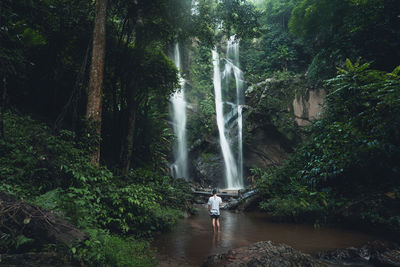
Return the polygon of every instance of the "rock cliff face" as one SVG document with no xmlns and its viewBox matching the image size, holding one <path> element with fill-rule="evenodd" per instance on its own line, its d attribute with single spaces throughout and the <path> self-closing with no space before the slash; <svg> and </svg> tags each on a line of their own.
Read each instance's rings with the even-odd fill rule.
<svg viewBox="0 0 400 267">
<path fill-rule="evenodd" d="M 224 188 L 224 181 L 222 181 L 224 176 L 224 162 L 220 154 L 214 154 L 205 152 L 196 156 L 192 161 L 193 167 L 195 171 L 195 175 L 196 181 L 198 181 L 202 187 L 209 187 L 207 186 L 215 187 Z"/>
<path fill-rule="evenodd" d="M 223 181 L 224 173 L 224 162 L 221 154 L 217 136 L 209 139 L 201 140 L 200 139 L 195 142 L 189 150 L 189 162 L 190 176 L 194 181 L 198 183 L 203 187 L 217 187 L 222 188 L 225 186 Z"/>
<path fill-rule="evenodd" d="M 302 126 L 310 125 L 311 121 L 319 117 L 322 110 L 322 106 L 326 95 L 324 90 L 312 89 L 307 88 L 305 77 L 299 76 L 289 77 L 268 79 L 260 83 L 249 87 L 246 92 L 247 116 L 245 121 L 246 129 L 246 143 L 244 144 L 245 166 L 248 169 L 254 167 L 265 168 L 269 166 L 281 164 L 287 155 L 302 138 Z"/>
<path fill-rule="evenodd" d="M 248 131 L 247 133 L 249 137 L 244 145 L 244 168 L 247 169 L 254 167 L 258 167 L 263 168 L 270 166 L 279 165 L 286 156 L 289 151 L 290 153 L 290 148 L 287 144 L 287 142 L 282 134 L 272 125 L 267 124 L 263 125 L 258 125 L 256 124 L 252 127 L 248 127 Z"/>
<path fill-rule="evenodd" d="M 316 90 L 308 90 L 308 96 L 304 97 L 303 96 L 295 97 L 292 104 L 293 106 L 293 111 L 295 118 L 296 123 L 300 126 L 305 126 L 310 124 L 312 120 L 320 117 L 322 111 L 322 107 L 326 94 L 324 90 L 320 90 L 316 89 Z"/>
<path fill-rule="evenodd" d="M 250 169 L 256 167 L 265 169 L 270 166 L 280 165 L 296 144 L 301 140 L 303 133 L 302 127 L 307 125 L 320 116 L 325 96 L 325 91 L 321 89 L 308 89 L 305 76 L 284 76 L 272 78 L 251 86 L 246 91 L 246 106 L 243 107 L 244 121 L 243 135 L 244 139 L 243 147 L 245 184 L 251 184 L 251 177 L 247 179 L 250 175 Z M 215 132 L 213 137 L 208 140 L 198 140 L 197 144 L 193 145 L 190 152 L 190 159 L 191 177 L 203 186 L 224 187 L 224 165 L 218 141 L 218 132 Z"/>
</svg>

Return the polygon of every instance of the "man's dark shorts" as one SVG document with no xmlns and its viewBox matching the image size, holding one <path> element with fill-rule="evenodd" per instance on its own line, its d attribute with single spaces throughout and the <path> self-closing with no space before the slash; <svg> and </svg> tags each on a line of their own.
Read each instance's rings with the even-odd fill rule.
<svg viewBox="0 0 400 267">
<path fill-rule="evenodd" d="M 209 216 L 213 219 L 217 219 L 221 216 L 219 215 L 209 214 L 211 215 Z"/>
</svg>

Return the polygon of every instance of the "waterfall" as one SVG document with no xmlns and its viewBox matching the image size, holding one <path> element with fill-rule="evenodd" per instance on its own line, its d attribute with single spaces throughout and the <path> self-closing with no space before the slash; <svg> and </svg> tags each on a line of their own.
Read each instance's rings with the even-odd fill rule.
<svg viewBox="0 0 400 267">
<path fill-rule="evenodd" d="M 219 56 L 216 50 L 212 50 L 214 73 L 213 78 L 215 98 L 216 113 L 217 119 L 217 124 L 219 133 L 220 143 L 225 165 L 227 188 L 233 188 L 239 186 L 234 182 L 237 177 L 237 168 L 235 160 L 231 151 L 230 145 L 228 141 L 227 137 L 225 133 L 225 120 L 223 111 L 222 92 L 222 88 L 220 68 Z"/>
<path fill-rule="evenodd" d="M 243 186 L 243 132 L 243 125 L 242 110 L 244 102 L 244 94 L 243 85 L 244 77 L 243 73 L 240 69 L 239 60 L 239 40 L 235 40 L 235 36 L 231 36 L 228 41 L 227 48 L 227 61 L 232 63 L 232 70 L 234 71 L 234 75 L 236 87 L 236 105 L 238 117 L 237 120 L 238 130 L 237 128 L 238 134 L 237 133 L 238 140 L 238 183 Z"/>
<path fill-rule="evenodd" d="M 217 122 L 220 144 L 225 165 L 226 179 L 226 184 L 227 188 L 236 189 L 243 188 L 243 163 L 242 130 L 243 123 L 242 120 L 242 109 L 244 100 L 243 93 L 243 73 L 239 68 L 239 43 L 233 35 L 228 41 L 227 47 L 225 67 L 221 78 L 219 55 L 215 49 L 212 50 L 214 73 L 213 79 L 214 87 Z M 229 91 L 230 81 L 232 74 L 235 80 L 236 90 L 234 103 L 226 101 L 224 102 L 222 98 L 222 80 L 224 80 Z M 234 155 L 233 155 L 231 146 L 233 142 L 230 138 L 230 133 L 237 124 L 237 162 Z M 224 113 L 224 104 L 230 106 L 231 110 L 232 111 Z M 231 122 L 234 117 L 236 117 L 236 124 L 233 126 Z"/>
<path fill-rule="evenodd" d="M 172 113 L 173 127 L 174 133 L 176 137 L 176 141 L 173 150 L 175 162 L 171 166 L 171 175 L 175 178 L 182 178 L 189 179 L 188 170 L 188 157 L 186 135 L 186 108 L 187 104 L 185 100 L 184 89 L 185 91 L 185 81 L 179 73 L 179 86 L 171 97 L 170 100 L 172 104 Z M 180 57 L 179 44 L 175 43 L 174 54 L 173 60 L 175 64 L 179 71 L 181 70 L 181 61 Z"/>
</svg>

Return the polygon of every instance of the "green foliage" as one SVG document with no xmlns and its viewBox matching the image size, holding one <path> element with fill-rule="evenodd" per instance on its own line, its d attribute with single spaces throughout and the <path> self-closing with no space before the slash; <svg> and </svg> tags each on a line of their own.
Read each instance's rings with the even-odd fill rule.
<svg viewBox="0 0 400 267">
<path fill-rule="evenodd" d="M 309 49 L 303 45 L 299 38 L 290 35 L 288 31 L 288 23 L 292 10 L 298 1 L 266 0 L 258 5 L 258 9 L 262 14 L 259 19 L 261 24 L 261 37 L 252 39 L 245 39 L 241 41 L 241 62 L 246 73 L 246 77 L 253 82 L 258 82 L 262 79 L 268 78 L 276 71 L 290 71 L 303 72 L 309 62 Z"/>
<path fill-rule="evenodd" d="M 80 187 L 70 187 L 64 191 L 61 197 L 61 202 L 62 208 L 70 219 L 78 225 L 82 227 L 100 226 L 119 233 L 129 233 L 141 236 L 147 236 L 156 231 L 166 231 L 170 229 L 182 215 L 182 211 L 188 209 L 187 202 L 189 199 L 190 195 L 182 190 L 187 190 L 187 182 L 171 181 L 171 177 L 165 177 L 161 176 L 156 173 L 144 170 L 136 170 L 133 175 L 144 174 L 148 176 L 142 176 L 137 180 L 129 178 L 129 181 L 125 181 L 120 177 L 116 177 L 103 181 L 97 181 L 95 184 L 89 181 Z M 143 179 L 144 177 L 149 178 L 149 180 Z"/>
<path fill-rule="evenodd" d="M 34 239 L 30 238 L 27 237 L 21 234 L 17 236 L 16 237 L 6 233 L 2 233 L 0 237 L 0 252 L 3 253 L 8 253 L 11 251 L 20 251 L 32 244 L 34 243 Z"/>
<path fill-rule="evenodd" d="M 308 67 L 307 74 L 307 79 L 309 87 L 319 87 L 323 85 L 323 81 L 333 76 L 333 71 L 335 70 L 335 66 L 340 65 L 344 61 L 343 58 L 344 55 L 341 54 L 339 50 L 332 51 L 325 51 L 323 50 L 314 56 L 311 63 Z"/>
<path fill-rule="evenodd" d="M 282 166 L 265 173 L 255 171 L 259 178 L 259 189 L 264 199 L 261 206 L 276 215 L 295 218 L 305 218 L 323 221 L 328 220 L 339 220 L 344 217 L 389 229 L 390 226 L 396 233 L 400 232 L 397 215 L 399 211 L 395 194 L 400 188 L 399 180 L 400 172 L 398 165 L 400 158 L 400 105 L 399 98 L 400 79 L 396 71 L 389 73 L 369 69 L 369 64 L 353 63 L 348 59 L 344 69 L 339 69 L 339 75 L 326 82 L 329 93 L 326 100 L 327 104 L 322 119 L 315 121 L 310 129 L 311 135 Z"/>
<path fill-rule="evenodd" d="M 51 211 L 56 211 L 59 206 L 59 201 L 61 190 L 59 189 L 53 189 L 55 190 L 51 190 L 35 198 L 33 202 L 35 204 L 46 210 Z"/>
<path fill-rule="evenodd" d="M 259 35 L 259 25 L 258 20 L 260 13 L 256 10 L 254 5 L 241 0 L 225 0 L 221 1 L 207 0 L 197 1 L 197 12 L 193 12 L 191 24 L 192 30 L 190 31 L 191 35 L 196 37 L 202 44 L 210 48 L 220 41 L 221 35 L 229 36 L 236 35 L 237 38 L 252 38 Z"/>
<path fill-rule="evenodd" d="M 218 3 L 217 9 L 217 15 L 222 24 L 223 28 L 224 34 L 231 37 L 234 33 L 239 38 L 247 38 L 247 39 L 259 36 L 259 25 L 258 20 L 260 13 L 255 9 L 254 5 L 246 2 L 247 1 L 233 0 L 223 0 Z"/>
<path fill-rule="evenodd" d="M 149 266 L 154 260 L 147 242 L 136 241 L 130 238 L 126 239 L 108 233 L 128 234 L 149 237 L 153 232 L 167 231 L 181 218 L 183 211 L 190 210 L 191 191 L 186 181 L 161 175 L 159 171 L 152 171 L 145 169 L 135 169 L 126 177 L 117 176 L 105 168 L 94 167 L 89 163 L 87 151 L 83 150 L 84 146 L 79 140 L 75 141 L 76 136 L 71 132 L 64 130 L 57 136 L 51 134 L 49 127 L 28 117 L 6 112 L 5 123 L 7 140 L 0 139 L 0 175 L 2 182 L 0 190 L 21 197 L 70 220 L 82 229 L 92 229 L 94 236 L 83 244 L 73 247 L 70 252 L 78 261 L 93 265 L 98 264 L 112 266 Z M 29 246 L 33 241 L 29 237 L 16 239 L 3 235 L 0 242 L 12 251 Z"/>
<path fill-rule="evenodd" d="M 62 131 L 59 136 L 49 135 L 49 127 L 42 123 L 38 123 L 27 116 L 18 116 L 8 112 L 5 117 L 6 140 L 0 139 L 0 175 L 5 183 L 8 183 L 29 191 L 29 194 L 36 196 L 58 187 L 65 188 L 71 185 L 77 185 L 88 180 L 93 180 L 102 179 L 103 175 L 107 175 L 104 170 L 98 169 L 90 165 L 87 161 L 87 153 L 79 148 L 71 141 L 72 133 L 66 131 Z"/>
<path fill-rule="evenodd" d="M 87 231 L 91 237 L 80 245 L 76 247 L 71 248 L 70 253 L 75 260 L 82 264 L 87 264 L 90 266 L 136 266 L 153 266 L 157 264 L 156 260 L 155 260 L 153 251 L 151 250 L 148 242 L 134 239 L 132 238 L 124 238 L 114 235 L 112 235 L 107 231 L 96 229 L 88 229 Z"/>
<path fill-rule="evenodd" d="M 193 59 L 188 67 L 188 78 L 191 82 L 185 89 L 185 96 L 192 105 L 194 112 L 188 112 L 187 126 L 188 130 L 188 143 L 193 144 L 197 140 L 206 138 L 215 132 L 216 128 L 214 119 L 215 113 L 215 103 L 213 91 L 213 85 L 211 77 L 213 72 L 211 58 L 212 60 L 211 51 L 209 48 L 199 44 L 191 47 L 193 55 Z"/>
<path fill-rule="evenodd" d="M 113 229 L 124 232 L 134 232 L 143 235 L 156 230 L 166 230 L 174 224 L 179 216 L 177 211 L 162 208 L 158 202 L 162 197 L 154 192 L 152 188 L 138 184 L 131 184 L 131 185 L 117 189 L 112 190 L 101 200 L 108 203 L 112 207 L 108 208 L 104 218 L 100 218 L 101 222 Z"/>
<path fill-rule="evenodd" d="M 400 55 L 396 48 L 399 44 L 400 29 L 400 25 L 397 17 L 400 10 L 400 8 L 396 0 L 377 0 L 355 1 L 348 0 L 344 1 L 340 0 L 304 0 L 299 2 L 293 10 L 289 23 L 290 31 L 304 40 L 306 44 L 314 50 L 314 57 L 313 64 L 309 67 L 309 72 L 313 73 L 313 80 L 319 82 L 323 80 L 334 76 L 335 66 L 344 62 L 345 58 L 354 58 L 361 55 L 364 59 L 374 62 L 373 67 L 387 71 L 391 70 L 399 64 Z M 320 77 L 317 72 L 322 68 L 321 73 Z"/>
<path fill-rule="evenodd" d="M 188 209 L 188 204 L 187 202 L 191 200 L 192 196 L 190 187 L 187 182 L 183 179 L 174 179 L 169 176 L 161 176 L 155 172 L 143 169 L 135 169 L 129 174 L 129 178 L 133 183 L 148 186 L 154 189 L 155 192 L 159 197 L 160 195 L 159 202 L 162 206 L 169 206 L 177 209 L 184 210 Z"/>
</svg>

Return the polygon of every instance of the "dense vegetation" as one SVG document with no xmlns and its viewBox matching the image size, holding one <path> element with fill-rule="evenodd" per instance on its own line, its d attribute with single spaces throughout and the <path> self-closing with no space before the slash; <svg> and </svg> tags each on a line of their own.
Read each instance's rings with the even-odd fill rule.
<svg viewBox="0 0 400 267">
<path fill-rule="evenodd" d="M 293 152 L 281 166 L 254 169 L 261 208 L 280 218 L 317 223 L 347 222 L 366 225 L 400 234 L 400 109 L 400 49 L 400 7 L 397 0 L 260 0 L 256 1 L 226 0 L 221 1 L 205 0 L 195 1 L 195 11 L 190 0 L 147 1 L 109 0 L 47 0 L 43 1 L 3 0 L 0 5 L 0 191 L 26 200 L 69 220 L 91 236 L 88 240 L 68 247 L 43 243 L 0 226 L 0 253 L 22 253 L 28 251 L 57 251 L 65 255 L 65 261 L 83 265 L 133 266 L 154 265 L 157 261 L 147 239 L 157 233 L 169 230 L 184 213 L 192 210 L 189 184 L 183 180 L 170 178 L 171 147 L 174 139 L 168 119 L 168 97 L 178 86 L 178 71 L 169 56 L 175 43 L 179 41 L 184 60 L 182 74 L 187 81 L 186 96 L 190 105 L 188 119 L 188 145 L 217 137 L 212 78 L 211 47 L 223 48 L 228 37 L 234 34 L 241 43 L 241 65 L 250 88 L 247 95 L 254 109 L 246 114 L 248 121 L 255 119 L 273 126 L 282 134 L 284 145 Z M 327 92 L 323 116 L 306 128 L 298 127 L 293 118 L 292 99 L 321 88 Z M 93 29 L 99 15 L 96 3 L 105 3 L 105 57 L 104 66 L 90 59 L 95 50 Z M 105 71 L 100 78 L 99 108 L 87 103 L 92 92 L 92 66 Z M 261 102 L 260 84 L 271 77 L 271 89 Z M 87 115 L 89 108 L 100 114 L 100 122 Z M 100 151 L 100 158 L 93 160 L 93 155 Z M 252 137 L 244 132 L 245 140 Z"/>
<path fill-rule="evenodd" d="M 278 218 L 313 222 L 317 225 L 335 222 L 344 222 L 376 229 L 384 230 L 388 233 L 400 234 L 399 205 L 400 175 L 398 167 L 399 157 L 399 75 L 399 54 L 394 47 L 399 45 L 399 21 L 396 17 L 400 9 L 394 1 L 272 1 L 258 1 L 258 7 L 268 11 L 264 19 L 266 23 L 261 38 L 248 43 L 245 65 L 254 81 L 271 77 L 282 77 L 282 72 L 291 80 L 298 75 L 305 75 L 309 85 L 297 87 L 291 94 L 292 86 L 279 89 L 293 97 L 304 94 L 307 90 L 324 88 L 327 94 L 322 118 L 298 133 L 303 139 L 282 166 L 266 170 L 254 169 L 253 173 L 258 177 L 258 187 L 261 200 L 260 207 L 273 214 Z M 296 129 L 285 116 L 276 113 L 279 119 L 271 120 L 271 115 L 266 116 L 267 120 L 272 121 L 285 135 Z M 284 97 L 271 94 L 266 102 L 266 115 L 269 107 L 278 110 L 288 106 Z M 259 62 L 259 56 L 268 59 Z M 264 48 L 263 43 L 269 44 Z"/>
<path fill-rule="evenodd" d="M 185 14 L 184 4 L 177 1 L 162 2 L 135 1 L 109 1 L 106 27 L 107 39 L 102 112 L 103 116 L 101 143 L 102 152 L 101 165 L 109 167 L 94 167 L 89 162 L 90 154 L 101 141 L 84 118 L 87 98 L 88 72 L 95 5 L 86 1 L 30 1 L 2 1 L 0 19 L 0 66 L 2 95 L 0 155 L 0 170 L 1 190 L 27 200 L 67 218 L 90 234 L 90 239 L 68 248 L 59 248 L 70 260 L 92 265 L 127 266 L 152 265 L 156 262 L 147 242 L 132 239 L 147 237 L 152 233 L 169 229 L 188 207 L 185 201 L 190 199 L 187 183 L 169 178 L 166 156 L 171 140 L 171 135 L 166 121 L 167 99 L 176 82 L 176 67 L 165 55 L 164 50 L 180 29 L 172 25 Z M 51 245 L 38 243 L 27 236 L 19 235 L 16 240 L 13 231 L 1 228 L 1 253 L 54 250 Z M 128 164 L 123 149 L 127 147 L 128 129 L 133 120 L 129 115 L 132 110 L 136 113 L 134 138 L 137 143 L 129 161 L 135 169 L 122 174 L 120 166 Z"/>
<path fill-rule="evenodd" d="M 67 218 L 79 227 L 90 233 L 91 238 L 82 245 L 71 248 L 76 260 L 92 264 L 124 265 L 123 261 L 144 262 L 152 262 L 151 258 L 141 259 L 142 255 L 149 255 L 146 243 L 114 236 L 110 233 L 134 236 L 138 238 L 148 237 L 155 232 L 168 230 L 182 215 L 183 211 L 190 210 L 190 189 L 185 181 L 171 178 L 150 170 L 138 169 L 133 170 L 125 177 L 115 175 L 106 168 L 98 168 L 91 165 L 88 160 L 90 150 L 86 149 L 86 142 L 74 142 L 74 132 L 63 130 L 56 136 L 52 134 L 48 126 L 25 115 L 18 115 L 6 112 L 5 119 L 7 140 L 0 140 L 0 174 L 2 178 L 1 190 L 23 198 Z M 8 252 L 23 245 L 15 242 L 13 232 L 5 231 L 1 240 L 2 252 Z M 113 249 L 122 251 L 114 254 Z M 29 243 L 35 240 L 25 239 Z M 24 243 L 27 250 L 29 244 Z M 132 254 L 131 249 L 138 252 Z"/>
<path fill-rule="evenodd" d="M 400 158 L 399 141 L 399 101 L 400 85 L 399 68 L 390 73 L 368 69 L 369 64 L 352 63 L 347 60 L 345 69 L 340 70 L 340 74 L 326 83 L 329 93 L 326 99 L 327 103 L 322 119 L 316 121 L 309 127 L 310 136 L 296 150 L 282 166 L 264 173 L 259 170 L 254 170 L 260 177 L 258 186 L 264 200 L 261 203 L 261 207 L 271 212 L 278 217 L 287 217 L 297 220 L 308 220 L 320 223 L 344 221 L 371 226 L 400 234 L 399 188 L 400 184 L 398 163 Z"/>
</svg>

